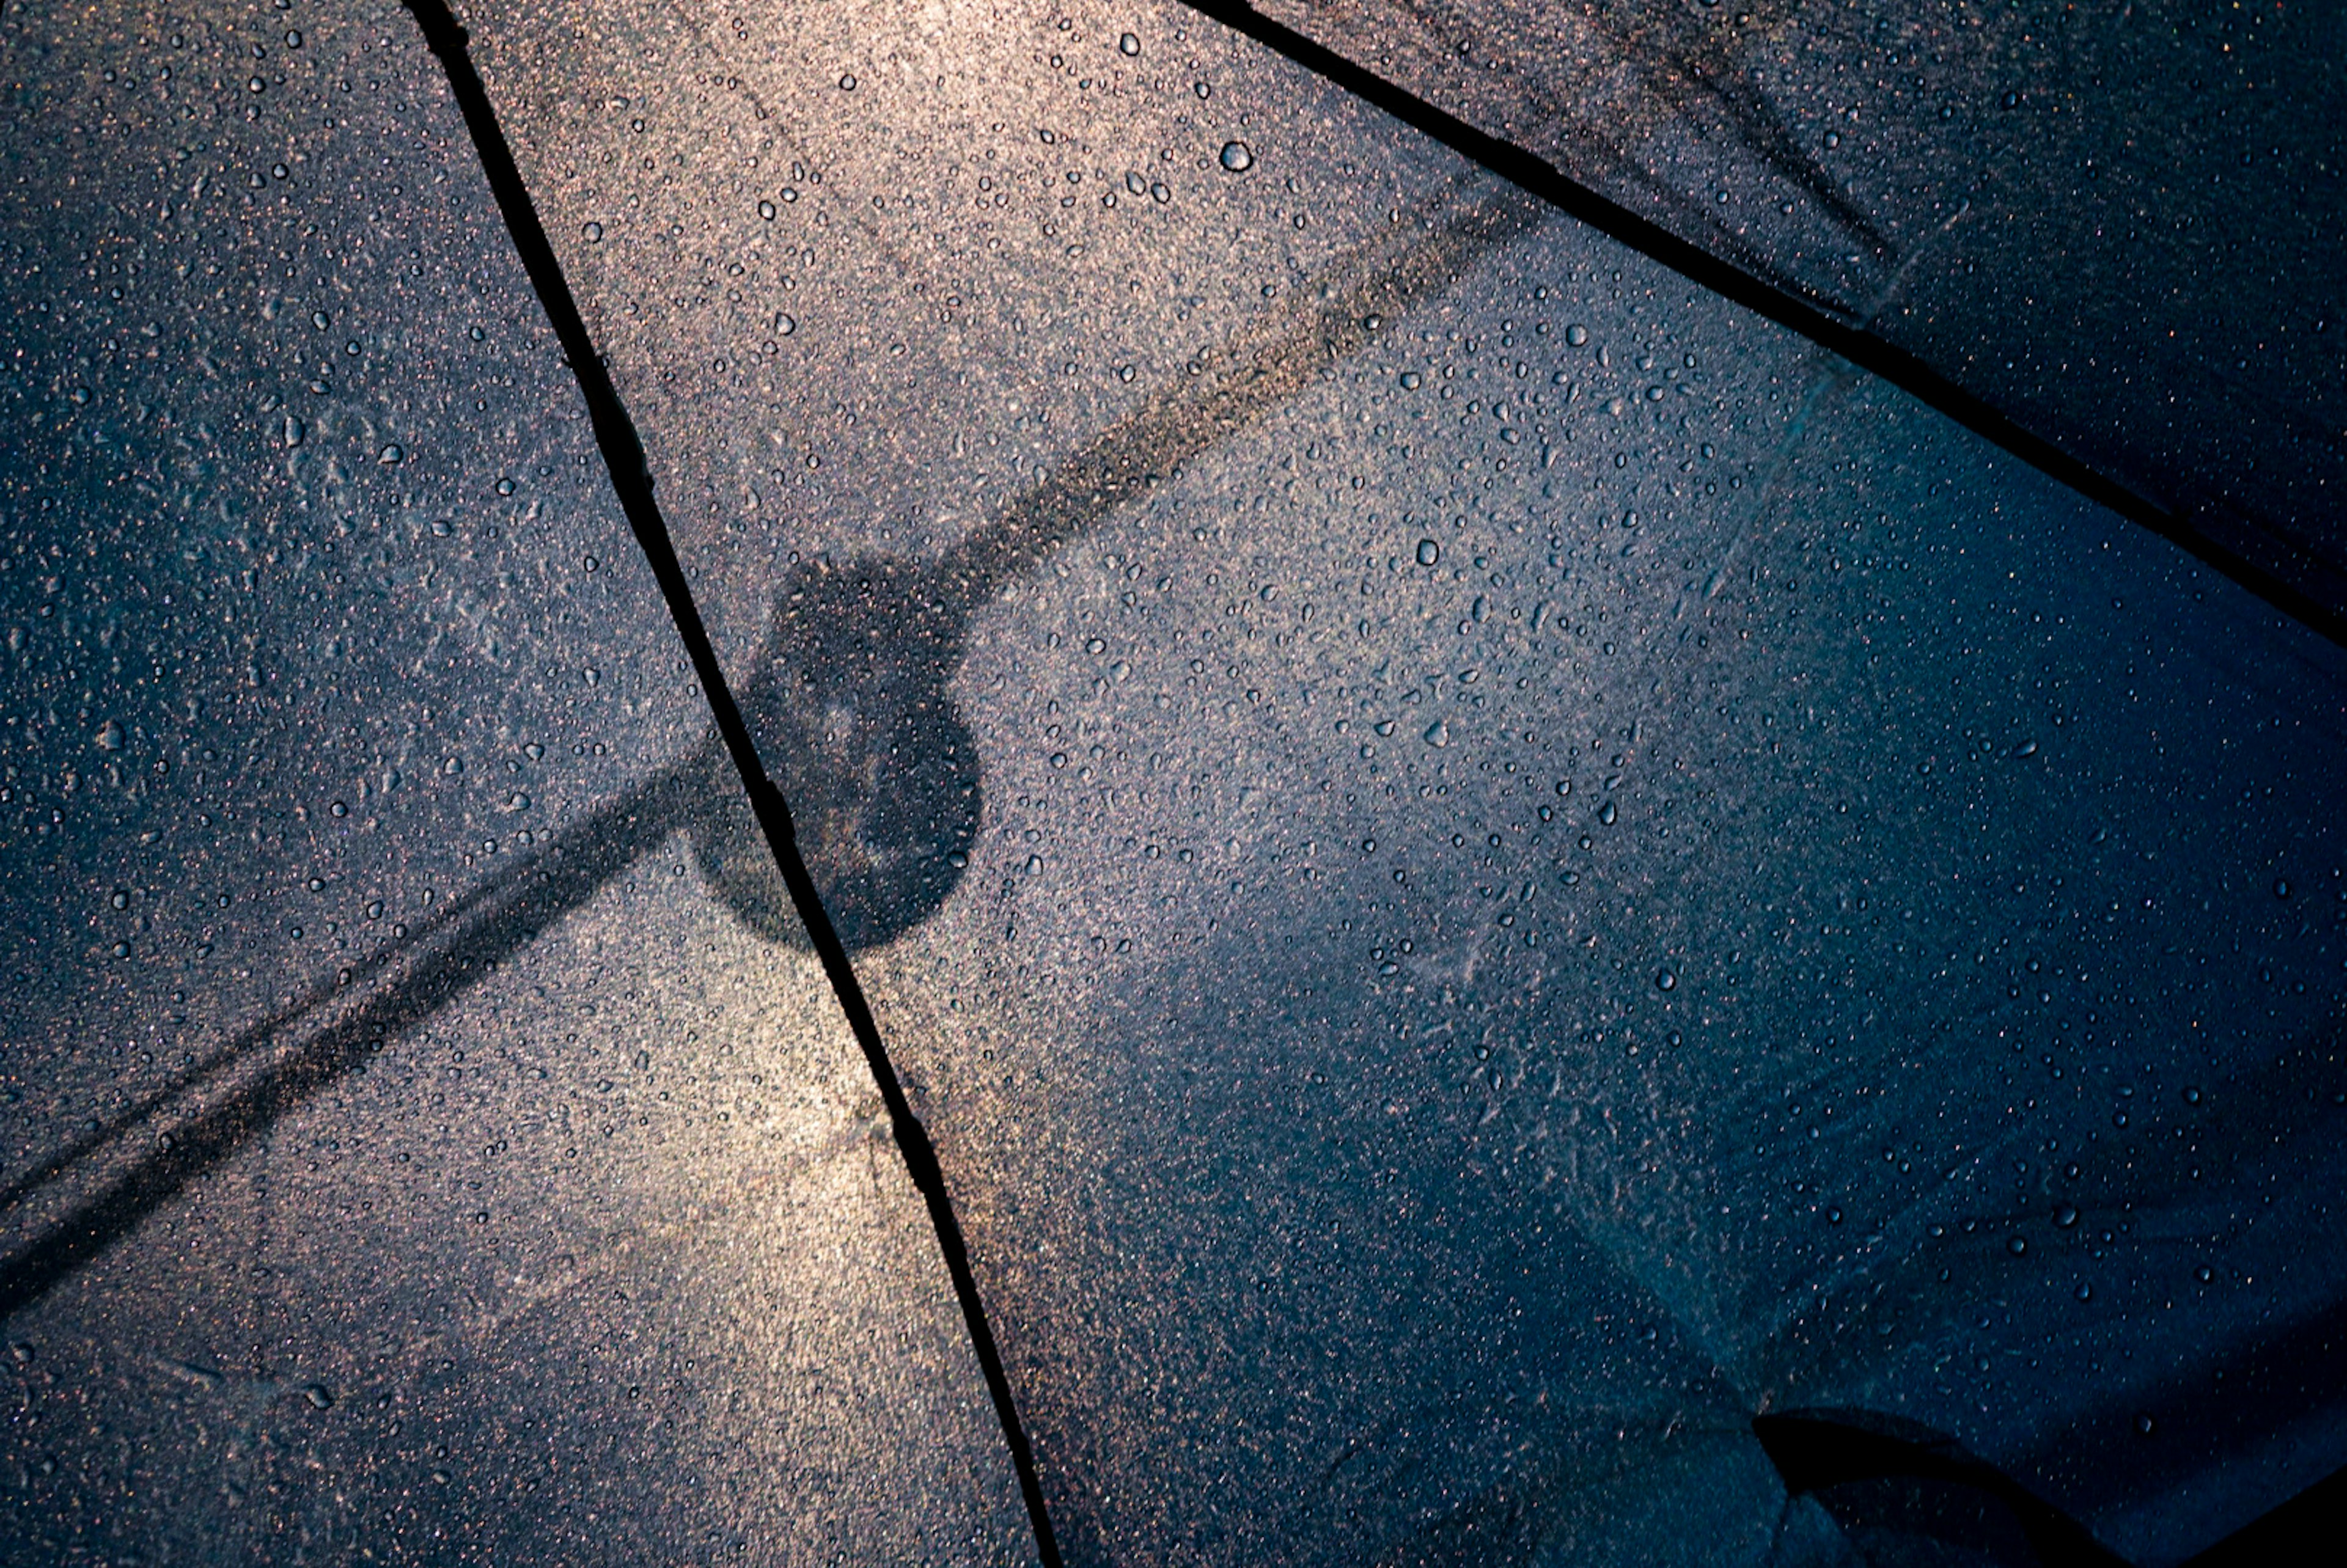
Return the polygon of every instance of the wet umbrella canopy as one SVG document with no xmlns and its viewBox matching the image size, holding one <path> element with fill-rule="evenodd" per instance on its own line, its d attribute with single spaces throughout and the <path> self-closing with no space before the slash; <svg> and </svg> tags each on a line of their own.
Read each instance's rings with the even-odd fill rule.
<svg viewBox="0 0 2347 1568">
<path fill-rule="evenodd" d="M 0 14 L 13 98 L 1 478 L 1 1227 L 8 1562 L 1840 1563 L 2272 1561 L 2338 1515 L 2347 1442 L 2347 1258 L 2331 1209 L 2347 1174 L 2347 876 L 2342 22 L 2319 6 L 1751 4 L 572 5 L 267 0 L 188 11 L 26 3 Z"/>
</svg>

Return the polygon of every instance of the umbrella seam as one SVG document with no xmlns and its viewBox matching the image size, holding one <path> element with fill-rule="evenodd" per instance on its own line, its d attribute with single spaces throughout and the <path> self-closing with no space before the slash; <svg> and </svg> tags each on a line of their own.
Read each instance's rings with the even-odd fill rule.
<svg viewBox="0 0 2347 1568">
<path fill-rule="evenodd" d="M 656 580 L 744 790 L 833 990 L 886 1105 L 908 1173 L 923 1197 L 1006 1441 L 1043 1568 L 1059 1568 L 1061 1561 L 1033 1457 L 969 1259 L 968 1249 L 933 1146 L 896 1072 L 857 977 L 799 850 L 787 804 L 766 772 L 717 658 L 657 504 L 641 440 L 585 324 L 469 53 L 468 36 L 443 0 L 403 0 L 444 70 L 506 227 L 579 387 L 616 496 Z"/>
<path fill-rule="evenodd" d="M 1570 176 L 1525 147 L 1491 134 L 1240 0 L 1179 0 L 1185 7 L 1244 36 L 1337 88 L 1403 123 L 1525 192 L 1706 290 L 1756 313 L 1881 378 L 2059 484 L 2169 541 L 2276 609 L 2342 647 L 2347 647 L 2347 610 L 2326 603 L 2269 568 L 2228 547 L 2190 514 L 2163 506 L 2072 455 L 1933 369 L 1917 355 L 1706 251 Z M 2282 548 L 2250 523 L 2260 541 Z"/>
</svg>

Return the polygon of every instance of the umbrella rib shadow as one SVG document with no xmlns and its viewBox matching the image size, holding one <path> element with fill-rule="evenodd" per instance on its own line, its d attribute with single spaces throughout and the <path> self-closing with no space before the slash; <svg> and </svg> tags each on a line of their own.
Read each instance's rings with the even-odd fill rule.
<svg viewBox="0 0 2347 1568">
<path fill-rule="evenodd" d="M 628 790 L 543 849 L 445 905 L 406 936 L 311 987 L 283 1007 L 245 1028 L 170 1083 L 117 1112 L 0 1188 L 0 1217 L 97 1166 L 117 1167 L 0 1256 L 0 1317 L 23 1309 L 284 1114 L 364 1061 L 371 1050 L 451 1002 L 539 930 L 581 905 L 641 854 L 681 827 L 706 845 L 722 834 L 741 802 L 712 735 L 688 756 Z M 1179 470 L 1179 466 L 1257 421 L 1382 331 L 1378 310 L 1399 313 L 1426 302 L 1484 253 L 1537 226 L 1540 210 L 1522 201 L 1474 204 L 1451 187 L 1419 213 L 1401 241 L 1371 241 L 1297 292 L 1305 300 L 1204 356 L 1190 375 L 1165 387 L 1049 472 L 1041 482 L 906 583 L 903 594 L 928 614 L 959 622 L 1016 578 Z M 288 1050 L 286 1038 L 387 976 L 389 986 Z M 779 934 L 736 898 L 736 912 L 766 935 Z M 118 1153 L 143 1134 L 154 1145 L 139 1155 Z"/>
<path fill-rule="evenodd" d="M 23 1206 L 183 1104 L 184 1117 L 52 1217 L 0 1263 L 0 1317 L 29 1306 L 257 1135 L 463 994 L 550 921 L 578 907 L 676 826 L 701 825 L 733 794 L 717 774 L 721 746 L 888 1110 L 897 1143 L 929 1215 L 1006 1440 L 1045 1568 L 1061 1561 L 1040 1481 L 935 1152 L 895 1072 L 842 938 L 802 852 L 791 814 L 719 664 L 655 501 L 641 441 L 587 330 L 468 51 L 468 36 L 441 0 L 405 0 L 432 53 L 439 57 L 510 237 L 578 379 L 608 471 L 712 709 L 716 733 L 684 762 L 645 783 L 538 855 L 449 907 L 420 937 L 456 932 L 445 948 L 290 1049 L 271 1049 L 334 1002 L 348 983 L 389 973 L 396 955 L 379 954 L 241 1033 L 179 1081 L 127 1109 L 0 1193 L 0 1213 Z M 1022 572 L 1203 451 L 1261 419 L 1381 331 L 1384 316 L 1425 302 L 1453 282 L 1479 255 L 1536 227 L 1543 215 L 1533 204 L 1510 199 L 1458 210 L 1454 186 L 1402 238 L 1357 248 L 1294 307 L 1191 366 L 1195 382 L 1163 390 L 1051 474 L 1036 490 L 920 577 L 917 602 L 958 625 L 1010 576 Z M 958 648 L 931 630 L 927 648 Z"/>
<path fill-rule="evenodd" d="M 535 856 L 468 894 L 435 925 L 371 959 L 364 972 L 382 975 L 423 941 L 453 930 L 450 939 L 407 965 L 398 979 L 288 1047 L 272 1050 L 347 992 L 331 981 L 245 1030 L 178 1082 L 123 1111 L 0 1195 L 0 1212 L 23 1204 L 146 1132 L 145 1150 L 126 1156 L 89 1191 L 41 1220 L 30 1239 L 0 1260 L 0 1319 L 25 1309 L 285 1115 L 364 1063 L 386 1044 L 454 1002 L 548 926 L 588 901 L 605 884 L 682 824 L 695 792 L 680 786 L 701 774 L 697 756 L 625 794 Z"/>
</svg>

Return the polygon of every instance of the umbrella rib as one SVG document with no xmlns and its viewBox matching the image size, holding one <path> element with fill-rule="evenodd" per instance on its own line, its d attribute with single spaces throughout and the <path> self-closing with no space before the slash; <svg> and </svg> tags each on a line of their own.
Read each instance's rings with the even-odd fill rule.
<svg viewBox="0 0 2347 1568">
<path fill-rule="evenodd" d="M 467 48 L 468 36 L 443 0 L 403 0 L 443 67 L 507 229 L 577 381 L 617 497 L 660 588 L 724 744 L 846 1020 L 888 1111 L 896 1143 L 925 1203 L 1011 1458 L 1043 1568 L 1059 1568 L 1061 1561 L 1033 1456 L 969 1258 L 968 1248 L 933 1147 L 893 1066 L 866 995 L 798 846 L 788 806 L 764 768 L 712 643 L 656 500 L 641 441 L 578 307 Z"/>
<path fill-rule="evenodd" d="M 2347 609 L 2327 602 L 2225 541 L 2247 534 L 2260 555 L 2282 548 L 2258 528 L 2205 507 L 2183 511 L 2157 502 L 2065 450 L 1874 332 L 1730 262 L 1581 182 L 1528 149 L 1480 128 L 1241 0 L 1180 0 L 1184 6 L 1255 41 L 1328 84 L 1397 119 L 1519 189 L 1696 284 L 1811 342 L 1887 382 L 2055 481 L 2168 540 L 2273 607 L 2342 646 L 2347 646 Z"/>
</svg>

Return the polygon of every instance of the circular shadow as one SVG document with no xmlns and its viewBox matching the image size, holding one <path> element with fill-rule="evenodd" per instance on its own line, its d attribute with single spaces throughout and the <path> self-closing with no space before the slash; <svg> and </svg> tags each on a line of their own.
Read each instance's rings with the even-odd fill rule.
<svg viewBox="0 0 2347 1568">
<path fill-rule="evenodd" d="M 768 642 L 741 695 L 742 709 L 765 768 L 791 809 L 800 848 L 832 923 L 851 953 L 892 940 L 935 913 L 960 879 L 979 825 L 982 799 L 976 745 L 946 687 L 961 658 L 962 617 L 946 602 L 936 574 L 900 559 L 874 558 L 836 566 L 819 561 L 794 569 L 778 598 Z M 693 816 L 694 855 L 706 883 L 753 930 L 805 948 L 808 940 L 764 838 L 721 748 L 712 745 L 706 798 Z"/>
</svg>

